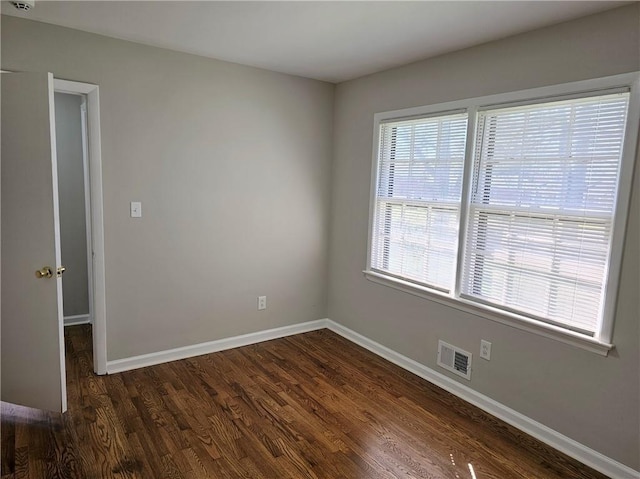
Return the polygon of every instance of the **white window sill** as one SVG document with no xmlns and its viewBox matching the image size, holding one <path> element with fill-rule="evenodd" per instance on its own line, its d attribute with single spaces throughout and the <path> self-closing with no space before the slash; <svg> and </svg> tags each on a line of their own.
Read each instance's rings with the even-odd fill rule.
<svg viewBox="0 0 640 479">
<path fill-rule="evenodd" d="M 481 305 L 464 299 L 454 298 L 448 295 L 405 281 L 387 276 L 376 272 L 366 270 L 362 272 L 368 280 L 386 286 L 432 301 L 487 319 L 571 345 L 605 356 L 614 346 L 591 337 L 555 326 L 498 310 L 489 306 Z"/>
</svg>

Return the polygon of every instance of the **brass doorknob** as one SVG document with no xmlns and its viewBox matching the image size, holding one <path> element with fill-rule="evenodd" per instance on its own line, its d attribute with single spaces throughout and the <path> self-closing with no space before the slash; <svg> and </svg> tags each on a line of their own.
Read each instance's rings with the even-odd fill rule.
<svg viewBox="0 0 640 479">
<path fill-rule="evenodd" d="M 35 274 L 37 278 L 50 278 L 53 276 L 53 272 L 51 268 L 52 267 L 46 266 L 36 271 Z"/>
<path fill-rule="evenodd" d="M 63 266 L 59 266 L 61 267 L 58 267 L 56 273 L 57 277 L 61 277 L 66 270 L 67 269 Z"/>
</svg>

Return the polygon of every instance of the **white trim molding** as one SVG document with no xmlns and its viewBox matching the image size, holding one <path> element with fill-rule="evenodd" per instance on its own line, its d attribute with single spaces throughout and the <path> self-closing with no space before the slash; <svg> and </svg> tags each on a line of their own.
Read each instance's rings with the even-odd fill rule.
<svg viewBox="0 0 640 479">
<path fill-rule="evenodd" d="M 168 350 L 121 359 L 107 361 L 107 373 L 111 374 L 173 361 L 249 345 L 293 335 L 326 328 L 328 323 L 326 319 L 312 321 L 231 337 Z"/>
<path fill-rule="evenodd" d="M 430 368 L 329 319 L 311 321 L 183 347 L 115 360 L 107 361 L 107 372 L 111 374 L 216 352 L 321 329 L 329 329 L 335 333 L 435 385 L 511 425 L 559 451 L 614 479 L 640 479 L 640 471 L 636 471 L 488 397 Z"/>
<path fill-rule="evenodd" d="M 86 99 L 86 115 L 84 119 L 86 123 L 86 141 L 87 145 L 89 178 L 84 180 L 90 183 L 90 197 L 85 199 L 85 205 L 89 201 L 91 222 L 90 228 L 91 248 L 91 259 L 92 265 L 89 271 L 92 275 L 90 282 L 91 291 L 90 296 L 91 303 L 90 310 L 93 327 L 93 341 L 94 373 L 101 375 L 107 373 L 106 292 L 103 207 L 102 172 L 100 120 L 99 89 L 98 85 L 61 79 L 54 79 L 55 91 L 66 93 L 84 95 Z"/>
<path fill-rule="evenodd" d="M 368 280 L 456 308 L 484 318 L 517 328 L 606 356 L 613 347 L 612 340 L 616 300 L 621 269 L 623 248 L 630 201 L 640 122 L 640 72 L 635 71 L 611 76 L 524 90 L 376 113 L 374 113 L 366 263 L 364 274 Z M 607 218 L 611 226 L 610 247 L 606 262 L 601 290 L 603 306 L 597 322 L 580 331 L 580 327 L 543 315 L 538 316 L 515 305 L 501 305 L 465 292 L 462 287 L 463 269 L 468 255 L 470 234 L 467 230 L 471 224 L 470 213 L 472 207 L 471 192 L 476 164 L 475 151 L 479 125 L 479 113 L 490 109 L 511 107 L 629 92 L 628 114 L 625 129 L 613 211 Z M 381 129 L 386 123 L 443 116 L 467 111 L 468 121 L 460 201 L 412 200 L 400 199 L 402 204 L 438 204 L 448 208 L 459 207 L 457 221 L 459 232 L 454 263 L 455 273 L 449 285 L 430 286 L 424 282 L 416 282 L 377 263 L 374 242 L 380 236 L 376 231 L 376 206 L 383 197 L 387 203 L 389 192 L 379 192 L 384 137 Z"/>
<path fill-rule="evenodd" d="M 416 296 L 445 305 L 464 312 L 486 319 L 498 322 L 505 325 L 542 336 L 604 356 L 608 355 L 609 351 L 615 348 L 613 344 L 603 342 L 588 336 L 562 328 L 523 317 L 485 305 L 467 300 L 463 298 L 453 298 L 446 294 L 405 281 L 372 271 L 363 271 L 364 276 L 371 282 L 385 286 Z"/>
<path fill-rule="evenodd" d="M 64 327 L 84 324 L 91 324 L 91 319 L 89 314 L 83 314 L 79 315 L 65 316 L 64 319 Z"/>
<path fill-rule="evenodd" d="M 354 343 L 420 377 L 498 418 L 559 451 L 614 479 L 640 479 L 640 471 L 636 471 L 518 412 L 452 379 L 374 341 L 327 318 L 327 328 Z"/>
</svg>

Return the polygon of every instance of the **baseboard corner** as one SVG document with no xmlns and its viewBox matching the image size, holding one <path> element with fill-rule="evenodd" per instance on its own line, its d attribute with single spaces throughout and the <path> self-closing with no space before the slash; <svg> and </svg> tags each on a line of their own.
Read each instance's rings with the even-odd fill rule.
<svg viewBox="0 0 640 479">
<path fill-rule="evenodd" d="M 107 374 L 113 374 L 130 370 L 188 358 L 253 344 L 311 331 L 327 328 L 327 319 L 319 319 L 310 321 L 231 337 L 150 353 L 115 360 L 107 361 Z"/>
<path fill-rule="evenodd" d="M 379 356 L 422 378 L 511 425 L 559 451 L 596 470 L 614 479 L 640 479 L 640 472 L 633 469 L 582 444 L 478 392 L 473 389 L 364 336 L 330 319 L 326 319 L 327 328 L 348 340 L 361 346 Z"/>
</svg>

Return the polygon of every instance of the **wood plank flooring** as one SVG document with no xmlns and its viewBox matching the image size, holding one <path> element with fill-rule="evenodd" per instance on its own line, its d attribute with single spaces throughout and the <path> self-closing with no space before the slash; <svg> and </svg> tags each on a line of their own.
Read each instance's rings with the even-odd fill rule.
<svg viewBox="0 0 640 479">
<path fill-rule="evenodd" d="M 1 478 L 82 478 L 148 478 L 153 479 L 240 478 L 387 479 L 396 478 L 506 479 L 515 478 L 605 478 L 597 473 L 442 390 L 330 332 L 322 330 L 194 358 L 107 376 L 93 375 L 89 325 L 66 328 L 67 368 L 69 411 L 61 416 L 2 403 Z"/>
</svg>

